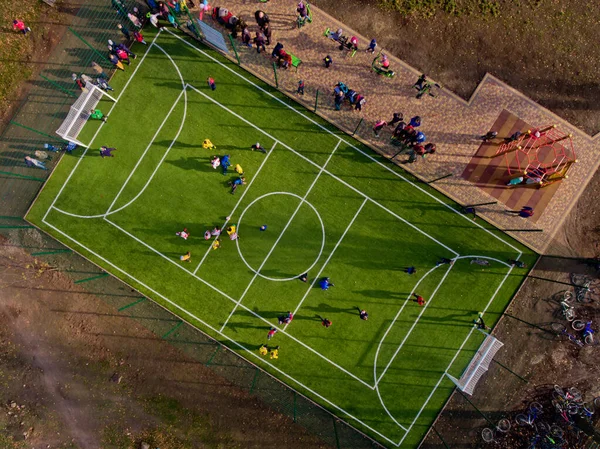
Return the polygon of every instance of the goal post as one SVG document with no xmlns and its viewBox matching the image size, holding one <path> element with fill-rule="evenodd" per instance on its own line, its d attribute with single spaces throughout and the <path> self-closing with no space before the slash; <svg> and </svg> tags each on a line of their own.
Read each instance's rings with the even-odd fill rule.
<svg viewBox="0 0 600 449">
<path fill-rule="evenodd" d="M 69 113 L 56 132 L 59 136 L 68 141 L 87 148 L 88 146 L 77 139 L 79 134 L 90 116 L 91 112 L 105 95 L 114 102 L 118 102 L 115 98 L 108 94 L 91 83 L 86 83 L 85 89 L 70 108 Z"/>
<path fill-rule="evenodd" d="M 463 392 L 472 395 L 475 387 L 479 380 L 488 369 L 491 362 L 495 355 L 504 344 L 494 337 L 481 329 L 477 329 L 486 336 L 483 342 L 467 367 L 463 372 L 459 379 L 456 378 L 446 372 L 446 376 Z"/>
</svg>

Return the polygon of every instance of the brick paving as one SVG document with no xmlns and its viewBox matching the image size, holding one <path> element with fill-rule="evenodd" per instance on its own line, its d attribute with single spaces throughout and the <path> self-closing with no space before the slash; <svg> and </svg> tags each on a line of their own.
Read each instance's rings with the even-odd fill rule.
<svg viewBox="0 0 600 449">
<path fill-rule="evenodd" d="M 425 180 L 432 180 L 448 174 L 454 175 L 431 184 L 436 188 L 462 205 L 495 201 L 494 197 L 461 176 L 482 143 L 476 138 L 491 129 L 504 109 L 534 127 L 557 124 L 562 131 L 572 134 L 578 162 L 571 167 L 568 179 L 550 187 L 554 192 L 537 215 L 535 221 L 524 220 L 505 213 L 505 206 L 500 203 L 477 209 L 480 215 L 501 229 L 531 230 L 540 228 L 543 232 L 508 232 L 514 237 L 540 253 L 546 252 L 555 234 L 592 177 L 600 162 L 600 134 L 591 137 L 488 73 L 476 89 L 469 101 L 465 101 L 446 89 L 442 89 L 436 98 L 426 96 L 419 100 L 415 98 L 416 91 L 411 87 L 421 73 L 398 59 L 388 54 L 395 77 L 391 79 L 371 72 L 372 55 L 364 51 L 373 36 L 362 36 L 317 8 L 312 6 L 313 22 L 298 29 L 296 23 L 296 0 L 273 0 L 267 3 L 245 0 L 229 0 L 212 6 L 226 7 L 235 15 L 247 21 L 253 33 L 258 29 L 253 14 L 259 8 L 270 14 L 273 37 L 266 54 L 257 54 L 255 49 L 243 48 L 238 38 L 238 51 L 243 67 L 269 83 L 274 84 L 273 66 L 270 54 L 275 43 L 281 42 L 286 50 L 303 60 L 300 69 L 278 70 L 279 89 L 313 109 L 318 89 L 318 114 L 341 129 L 353 133 L 361 118 L 365 119 L 354 136 L 376 151 L 389 157 L 396 153 L 397 148 L 389 144 L 390 128 L 376 138 L 371 128 L 376 119 L 390 120 L 394 112 L 403 112 L 405 119 L 418 115 L 422 117 L 421 131 L 426 134 L 428 142 L 437 143 L 437 153 L 415 163 L 402 165 L 406 170 Z M 361 113 L 347 107 L 334 111 L 332 89 L 339 80 L 366 97 L 367 102 Z M 334 41 L 324 36 L 325 28 L 343 29 L 346 36 L 356 35 L 359 40 L 359 50 L 353 58 L 348 51 L 341 52 Z M 305 95 L 301 97 L 295 94 L 297 83 L 301 78 L 306 84 Z M 322 59 L 329 54 L 335 63 L 329 69 L 325 69 Z M 204 21 L 219 29 L 224 30 L 205 15 Z M 406 157 L 398 157 L 395 162 L 400 163 Z"/>
</svg>

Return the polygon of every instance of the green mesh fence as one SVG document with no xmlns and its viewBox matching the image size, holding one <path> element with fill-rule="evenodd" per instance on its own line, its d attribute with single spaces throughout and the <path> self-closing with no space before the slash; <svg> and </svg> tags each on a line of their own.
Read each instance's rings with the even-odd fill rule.
<svg viewBox="0 0 600 449">
<path fill-rule="evenodd" d="M 92 60 L 100 65 L 110 77 L 113 68 L 107 58 L 107 40 L 111 39 L 116 42 L 124 39 L 116 25 L 121 24 L 133 33 L 134 27 L 126 14 L 136 5 L 144 16 L 148 7 L 131 0 L 88 0 L 82 5 L 40 74 L 32 83 L 32 87 L 18 106 L 12 120 L 0 136 L 0 234 L 7 238 L 2 244 L 21 247 L 51 269 L 63 272 L 86 292 L 100 298 L 114 308 L 115 314 L 133 319 L 195 360 L 205 365 L 237 387 L 260 399 L 267 405 L 298 423 L 333 447 L 340 448 L 366 448 L 381 447 L 378 443 L 340 420 L 323 408 L 179 318 L 62 244 L 29 224 L 23 218 L 43 184 L 60 157 L 78 157 L 74 155 L 50 153 L 51 159 L 47 161 L 48 171 L 27 167 L 24 162 L 24 156 L 34 156 L 35 150 L 44 150 L 44 143 L 59 145 L 65 143 L 54 133 L 67 114 L 71 105 L 80 92 L 71 77 L 72 73 L 95 76 L 91 68 Z M 183 10 L 178 14 L 172 13 L 181 29 L 201 40 L 200 31 L 190 10 Z"/>
</svg>

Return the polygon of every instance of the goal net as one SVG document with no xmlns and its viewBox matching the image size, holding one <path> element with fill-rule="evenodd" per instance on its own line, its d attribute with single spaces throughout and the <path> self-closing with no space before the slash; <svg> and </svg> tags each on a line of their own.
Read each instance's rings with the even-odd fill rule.
<svg viewBox="0 0 600 449">
<path fill-rule="evenodd" d="M 498 340 L 493 336 L 480 329 L 477 329 L 481 332 L 486 335 L 486 338 L 469 364 L 459 379 L 455 378 L 446 372 L 446 376 L 462 391 L 472 396 L 475 386 L 479 380 L 487 370 L 494 356 L 504 344 Z"/>
<path fill-rule="evenodd" d="M 84 144 L 77 139 L 78 135 L 89 118 L 92 110 L 95 108 L 104 95 L 116 103 L 116 99 L 106 93 L 94 85 L 88 82 L 79 97 L 71 107 L 67 116 L 59 128 L 56 133 L 64 139 L 82 146 L 87 147 L 88 145 Z"/>
</svg>

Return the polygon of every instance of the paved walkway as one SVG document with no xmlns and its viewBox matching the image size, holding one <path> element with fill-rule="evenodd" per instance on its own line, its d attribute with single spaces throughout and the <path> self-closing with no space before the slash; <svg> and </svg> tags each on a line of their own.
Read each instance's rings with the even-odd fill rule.
<svg viewBox="0 0 600 449">
<path fill-rule="evenodd" d="M 390 157 L 398 150 L 389 144 L 390 129 L 375 138 L 371 128 L 377 119 L 390 120 L 393 112 L 403 112 L 405 119 L 417 115 L 422 117 L 422 129 L 429 142 L 437 143 L 437 153 L 427 159 L 403 166 L 423 180 L 432 180 L 450 173 L 454 175 L 431 184 L 462 205 L 494 201 L 494 198 L 461 176 L 482 142 L 476 138 L 490 130 L 504 109 L 537 128 L 556 123 L 563 131 L 572 134 L 578 161 L 569 171 L 569 179 L 562 182 L 545 208 L 535 222 L 521 219 L 505 213 L 505 206 L 500 203 L 478 209 L 480 215 L 501 229 L 529 230 L 540 229 L 544 232 L 508 232 L 514 237 L 541 253 L 553 251 L 549 246 L 553 237 L 585 188 L 600 163 L 600 133 L 592 138 L 491 75 L 486 75 L 467 103 L 448 90 L 442 90 L 437 98 L 425 97 L 418 101 L 412 86 L 421 73 L 397 58 L 390 57 L 391 67 L 398 74 L 391 79 L 373 73 L 370 69 L 373 56 L 364 51 L 372 36 L 361 36 L 317 8 L 312 6 L 313 22 L 298 29 L 295 23 L 297 2 L 293 0 L 275 0 L 265 3 L 247 0 L 228 0 L 214 5 L 228 8 L 233 14 L 246 20 L 253 32 L 257 29 L 253 13 L 260 8 L 270 15 L 273 34 L 272 43 L 265 54 L 258 55 L 255 49 L 237 47 L 243 67 L 274 85 L 273 67 L 270 54 L 275 43 L 281 42 L 285 49 L 303 60 L 300 69 L 278 70 L 279 89 L 296 98 L 312 109 L 318 89 L 318 113 L 340 128 L 352 133 L 362 117 L 364 119 L 355 136 L 377 151 Z M 361 113 L 345 107 L 340 111 L 334 111 L 332 92 L 334 86 L 339 80 L 366 97 L 367 102 Z M 353 58 L 348 51 L 340 52 L 335 42 L 323 36 L 326 28 L 336 29 L 342 28 L 347 36 L 356 35 L 359 39 L 359 51 Z M 306 82 L 306 90 L 303 98 L 295 94 L 299 78 Z M 331 68 L 326 70 L 321 60 L 329 54 L 335 62 Z M 203 20 L 219 29 L 209 16 Z"/>
</svg>

